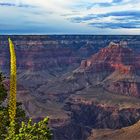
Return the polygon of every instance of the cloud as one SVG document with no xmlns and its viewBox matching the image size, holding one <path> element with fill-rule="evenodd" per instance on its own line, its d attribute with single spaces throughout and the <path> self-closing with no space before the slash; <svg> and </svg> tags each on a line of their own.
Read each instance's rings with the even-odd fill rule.
<svg viewBox="0 0 140 140">
<path fill-rule="evenodd" d="M 13 3 L 4 3 L 0 2 L 0 6 L 17 6 Z"/>
<path fill-rule="evenodd" d="M 140 11 L 120 11 L 122 12 L 118 11 L 120 12 L 112 12 L 104 14 L 90 14 L 86 16 L 82 17 L 76 17 L 71 19 L 76 22 L 80 22 L 94 19 L 99 19 L 100 20 L 102 18 L 114 16 L 112 17 L 122 17 L 127 18 L 136 19 L 140 18 Z"/>
<path fill-rule="evenodd" d="M 27 8 L 31 8 L 35 7 L 35 6 L 24 3 L 18 2 L 12 2 L 6 1 L 8 2 L 0 1 L 0 6 L 1 6 L 5 7 L 3 6 L 8 7 L 20 7 Z"/>
<path fill-rule="evenodd" d="M 101 17 L 115 16 L 123 16 L 127 17 L 130 16 L 128 17 L 140 18 L 140 11 L 120 11 L 118 12 L 114 12 L 98 15 Z"/>
<path fill-rule="evenodd" d="M 140 24 L 135 22 L 130 22 L 126 23 L 128 22 L 123 23 L 119 22 L 121 23 L 90 23 L 90 25 L 94 27 L 101 28 L 103 29 L 104 28 L 116 29 L 123 28 L 129 29 L 140 28 Z"/>
<path fill-rule="evenodd" d="M 92 25 L 93 27 L 102 28 L 109 28 L 113 29 L 122 28 L 140 28 L 140 11 L 120 11 L 122 12 L 118 11 L 120 12 L 112 12 L 104 14 L 90 14 L 86 16 L 82 17 L 77 17 L 69 19 L 73 22 L 80 23 L 82 23 L 80 22 L 87 23 L 88 25 Z"/>
<path fill-rule="evenodd" d="M 88 3 L 87 9 L 90 9 L 96 7 L 111 7 L 111 6 L 123 4 L 125 2 L 122 0 L 114 0 L 110 1 L 106 1 L 108 2 L 102 1 L 98 2 L 100 1 L 96 2 L 95 1 L 89 4 Z"/>
<path fill-rule="evenodd" d="M 103 32 L 108 33 L 132 33 L 139 33 L 140 25 L 139 27 L 140 21 L 140 0 L 13 0 L 15 1 L 7 0 L 0 0 L 0 25 L 1 23 L 0 31 L 5 32 L 3 31 L 16 32 L 49 32 L 54 33 L 58 32 L 63 33 L 94 33 L 94 34 Z M 8 19 L 5 15 L 9 15 Z M 13 21 L 11 22 L 8 21 Z"/>
<path fill-rule="evenodd" d="M 120 3 L 124 1 L 122 0 L 113 0 L 112 4 L 113 3 Z"/>
</svg>

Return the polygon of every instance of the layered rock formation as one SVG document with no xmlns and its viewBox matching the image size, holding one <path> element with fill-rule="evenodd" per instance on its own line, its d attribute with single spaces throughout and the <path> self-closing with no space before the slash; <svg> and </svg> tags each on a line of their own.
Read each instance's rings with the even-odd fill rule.
<svg viewBox="0 0 140 140">
<path fill-rule="evenodd" d="M 96 52 L 101 48 L 107 45 L 110 41 L 115 40 L 113 41 L 117 42 L 121 40 L 126 40 L 130 48 L 132 48 L 139 51 L 139 44 L 140 44 L 139 40 L 139 36 L 83 36 L 74 35 L 72 36 L 11 36 L 12 39 L 15 45 L 16 50 L 17 54 L 17 60 L 18 68 L 22 70 L 34 70 L 36 71 L 42 69 L 40 70 L 48 69 L 53 72 L 56 67 L 57 71 L 61 71 L 60 68 L 65 69 L 72 65 L 76 64 L 81 62 L 81 60 L 88 57 L 92 54 Z M 0 49 L 1 53 L 0 58 L 0 66 L 5 70 L 9 68 L 9 57 L 8 42 L 7 40 L 8 36 L 0 36 Z"/>
<path fill-rule="evenodd" d="M 88 126 L 89 130 L 91 130 L 94 128 L 107 128 L 116 129 L 124 127 L 131 125 L 135 123 L 140 119 L 139 101 L 140 100 L 132 97 L 126 97 L 129 96 L 139 97 L 140 93 L 139 86 L 140 81 L 139 72 L 140 68 L 137 62 L 138 57 L 133 51 L 133 50 L 128 47 L 121 42 L 120 44 L 110 43 L 107 47 L 102 49 L 97 53 L 92 56 L 88 59 L 82 61 L 80 67 L 73 71 L 72 74 L 66 75 L 58 80 L 52 82 L 44 87 L 47 92 L 52 95 L 54 100 L 61 102 L 65 102 L 64 109 L 67 111 L 71 112 L 71 124 L 77 125 L 80 124 L 83 128 L 87 134 L 87 138 L 89 134 L 85 126 Z M 43 91 L 41 87 L 40 86 L 39 93 Z M 66 130 L 69 128 L 68 126 L 63 128 Z M 63 129 L 60 131 L 59 132 L 63 131 Z"/>
<path fill-rule="evenodd" d="M 81 62 L 81 66 L 76 70 L 75 70 L 73 75 L 75 78 L 84 77 L 84 84 L 86 80 L 88 84 L 93 85 L 102 85 L 103 88 L 113 93 L 127 95 L 140 97 L 140 74 L 139 76 L 140 69 L 139 64 L 137 59 L 138 59 L 132 50 L 126 46 L 124 46 L 121 44 L 110 43 L 108 47 L 102 49 L 97 53 L 88 59 Z"/>
<path fill-rule="evenodd" d="M 41 86 L 37 89 L 38 93 L 42 93 L 45 91 L 50 95 L 56 97 L 57 99 L 55 100 L 61 100 L 61 101 L 70 96 L 70 94 L 73 94 L 77 92 L 91 87 L 95 87 L 99 86 L 108 91 L 112 93 L 138 97 L 140 96 L 140 70 L 139 63 L 137 55 L 133 52 L 133 50 L 128 47 L 121 44 L 110 43 L 109 46 L 105 47 L 95 54 L 87 59 L 82 61 L 80 67 L 75 70 L 71 73 L 63 75 L 64 76 L 60 78 L 48 83 L 49 84 L 43 85 Z M 45 95 L 44 98 L 45 100 Z"/>
<path fill-rule="evenodd" d="M 139 97 L 140 93 L 139 76 L 140 76 L 139 45 L 140 45 L 139 36 L 11 36 L 12 39 L 16 45 L 16 49 L 18 62 L 18 101 L 22 102 L 28 116 L 32 117 L 36 121 L 48 115 L 50 118 L 50 125 L 53 129 L 54 135 L 54 140 L 61 139 L 70 140 L 72 139 L 85 140 L 92 135 L 92 129 L 117 129 L 131 125 L 137 122 L 140 118 L 140 99 L 134 97 Z M 1 53 L 0 58 L 0 65 L 4 72 L 8 73 L 9 69 L 9 53 L 7 41 L 7 36 L 0 36 L 0 46 L 2 46 L 0 49 Z M 127 40 L 127 42 L 113 43 L 108 44 L 111 40 L 118 42 L 121 40 Z M 9 86 L 8 82 L 5 83 Z M 103 48 L 104 46 L 108 47 Z"/>
</svg>

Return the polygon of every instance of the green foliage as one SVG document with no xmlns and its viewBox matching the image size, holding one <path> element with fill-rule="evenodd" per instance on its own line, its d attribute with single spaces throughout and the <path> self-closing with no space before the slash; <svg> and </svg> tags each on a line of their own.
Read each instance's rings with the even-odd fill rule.
<svg viewBox="0 0 140 140">
<path fill-rule="evenodd" d="M 6 107 L 0 106 L 0 140 L 4 139 L 6 137 L 8 128 L 9 126 L 9 122 L 10 124 L 9 120 L 8 107 Z M 21 126 L 21 122 L 26 120 L 27 118 L 25 117 L 25 113 L 20 106 L 19 104 L 17 107 L 16 114 L 15 123 L 16 121 L 15 125 L 16 133 L 18 133 Z"/>
<path fill-rule="evenodd" d="M 51 134 L 49 128 L 47 126 L 48 122 L 48 118 L 45 118 L 45 119 L 41 121 L 38 123 L 33 123 L 31 119 L 29 120 L 27 124 L 26 125 L 23 121 L 22 124 L 22 125 L 20 129 L 19 128 L 19 133 L 14 135 L 11 136 L 13 137 L 7 137 L 6 140 L 12 140 L 10 139 L 15 140 L 50 140 L 51 138 Z"/>
<path fill-rule="evenodd" d="M 1 107 L 0 108 L 0 140 L 3 140 L 4 139 L 6 134 L 7 134 L 7 127 L 9 124 L 8 113 L 7 108 Z"/>
<path fill-rule="evenodd" d="M 0 107 L 0 140 L 50 140 L 51 138 L 51 132 L 47 126 L 48 122 L 48 118 L 46 118 L 38 123 L 33 123 L 31 119 L 30 119 L 27 124 L 26 121 L 29 120 L 25 117 L 25 113 L 23 109 L 22 111 L 21 105 L 23 104 L 19 103 L 16 103 L 17 106 L 16 111 L 15 123 L 13 124 L 14 126 L 15 131 L 13 134 L 11 130 L 9 134 L 8 131 L 10 124 L 9 118 L 8 107 L 6 106 L 2 106 L 2 102 L 6 99 L 7 95 L 7 92 L 3 84 L 2 85 L 3 78 L 1 72 L 0 75 L 0 100 L 1 98 Z"/>
<path fill-rule="evenodd" d="M 7 95 L 7 91 L 4 86 L 2 82 L 4 80 L 4 76 L 3 78 L 1 71 L 0 74 L 0 106 L 1 104 L 1 103 L 5 100 Z"/>
<path fill-rule="evenodd" d="M 47 126 L 48 122 L 48 118 L 46 118 L 43 120 L 37 123 L 33 123 L 31 119 L 26 124 L 26 120 L 28 120 L 25 116 L 25 112 L 23 111 L 21 107 L 21 103 L 16 103 L 17 107 L 16 109 L 16 113 L 15 122 L 13 123 L 14 131 L 15 129 L 14 133 L 12 130 L 8 131 L 10 127 L 9 128 L 10 124 L 9 118 L 8 107 L 6 106 L 2 106 L 2 102 L 6 99 L 7 95 L 7 92 L 3 84 L 2 85 L 3 78 L 1 72 L 0 75 L 0 110 L 0 140 L 50 140 L 51 138 L 51 132 L 49 128 Z"/>
</svg>

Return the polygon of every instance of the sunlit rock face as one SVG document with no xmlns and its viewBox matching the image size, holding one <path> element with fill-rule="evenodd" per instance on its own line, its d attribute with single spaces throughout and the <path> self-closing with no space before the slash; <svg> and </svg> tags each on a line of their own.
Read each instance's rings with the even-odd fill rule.
<svg viewBox="0 0 140 140">
<path fill-rule="evenodd" d="M 112 38 L 101 36 L 103 37 L 99 37 L 89 36 L 46 36 L 42 37 L 36 36 L 29 37 L 19 37 L 15 42 L 17 49 L 18 65 L 19 73 L 19 79 L 24 85 L 30 89 L 35 90 L 34 95 L 39 88 L 40 92 L 41 83 L 43 85 L 49 83 L 48 80 L 56 79 L 58 77 L 66 73 L 70 72 L 74 70 L 73 75 L 78 78 L 79 84 L 73 84 L 72 90 L 76 87 L 78 90 L 86 85 L 94 85 L 101 84 L 105 89 L 118 94 L 130 95 L 135 96 L 139 96 L 139 78 L 138 78 L 140 71 L 139 57 L 138 42 L 135 42 L 131 36 L 126 39 L 129 41 L 123 41 L 119 42 L 119 37 L 112 39 L 119 43 L 109 42 Z M 103 44 L 107 46 L 107 47 L 99 49 Z M 81 74 L 81 71 L 86 72 L 86 75 Z M 41 90 L 42 94 L 45 92 Z M 5 64 L 8 64 L 7 60 Z"/>
<path fill-rule="evenodd" d="M 108 46 L 102 49 L 97 53 L 92 56 L 88 59 L 82 61 L 80 67 L 75 71 L 77 76 L 81 72 L 86 74 L 84 75 L 88 75 L 88 82 L 89 80 L 91 84 L 99 84 L 103 86 L 106 90 L 108 90 L 113 93 L 120 94 L 135 96 L 140 96 L 140 79 L 139 75 L 140 69 L 138 60 L 139 58 L 134 52 L 134 51 L 125 45 L 121 42 L 117 44 L 112 42 L 108 45 Z"/>
</svg>

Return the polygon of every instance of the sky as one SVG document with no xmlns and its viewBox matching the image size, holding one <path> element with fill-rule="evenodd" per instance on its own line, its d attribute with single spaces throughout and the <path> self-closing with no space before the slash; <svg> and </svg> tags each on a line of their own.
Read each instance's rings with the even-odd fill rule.
<svg viewBox="0 0 140 140">
<path fill-rule="evenodd" d="M 123 34 L 128 35 L 133 34 L 140 35 L 140 0 L 12 0 L 0 0 L 0 34 L 98 34 L 103 34 L 101 35 L 108 34 L 114 34 L 112 35 Z"/>
</svg>

